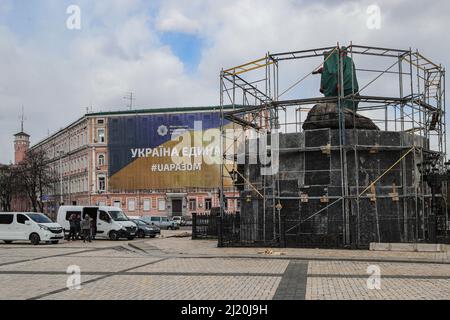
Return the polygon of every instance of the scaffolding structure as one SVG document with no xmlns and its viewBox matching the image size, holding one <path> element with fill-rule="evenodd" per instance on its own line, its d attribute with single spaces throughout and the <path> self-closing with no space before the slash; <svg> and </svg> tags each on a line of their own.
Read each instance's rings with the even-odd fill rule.
<svg viewBox="0 0 450 320">
<path fill-rule="evenodd" d="M 378 178 L 363 188 L 356 182 L 356 190 L 351 190 L 348 180 L 349 157 L 359 158 L 359 153 L 375 147 L 358 143 L 358 139 L 349 139 L 349 131 L 353 130 L 345 126 L 343 100 L 359 103 L 358 113 L 366 114 L 380 127 L 381 131 L 400 132 L 404 136 L 418 137 L 426 141 L 422 145 L 404 144 L 403 138 L 400 146 L 390 146 L 383 149 L 394 150 L 400 155 L 392 167 L 380 174 L 380 179 L 395 167 L 401 172 L 401 184 L 392 188 L 401 190 L 398 198 L 406 202 L 401 206 L 406 218 L 409 205 L 421 206 L 420 212 L 429 212 L 431 207 L 428 203 L 432 197 L 430 189 L 422 176 L 411 191 L 406 186 L 407 170 L 412 170 L 430 157 L 436 159 L 437 168 L 444 173 L 446 157 L 445 90 L 445 69 L 411 48 L 406 50 L 356 45 L 352 43 L 344 49 L 338 43 L 334 46 L 280 53 L 269 53 L 263 58 L 220 71 L 220 106 L 233 105 L 232 111 L 222 108 L 222 143 L 224 150 L 221 171 L 222 180 L 220 192 L 221 200 L 221 218 L 225 219 L 226 203 L 225 192 L 235 194 L 235 198 L 243 201 L 242 192 L 248 191 L 261 202 L 263 216 L 273 216 L 273 233 L 263 227 L 263 244 L 280 244 L 287 231 L 282 226 L 281 211 L 289 209 L 282 206 L 282 200 L 305 201 L 303 194 L 283 196 L 280 190 L 280 173 L 264 176 L 257 182 L 252 181 L 247 167 L 240 164 L 238 159 L 243 147 L 248 146 L 248 139 L 255 132 L 301 133 L 303 124 L 307 114 L 314 105 L 322 103 L 336 103 L 339 115 L 338 144 L 323 146 L 318 149 L 339 152 L 341 181 L 339 196 L 319 200 L 327 204 L 300 221 L 301 224 L 333 206 L 341 206 L 343 235 L 342 247 L 350 246 L 351 212 L 359 217 L 362 213 L 359 206 L 360 200 L 383 196 L 373 194 Z M 338 63 L 340 89 L 337 97 L 305 96 L 312 89 L 306 84 L 316 69 L 321 66 L 326 53 L 345 50 L 356 66 L 354 70 L 364 82 L 356 93 L 344 96 L 343 75 L 343 62 L 340 57 Z M 418 231 L 409 236 L 406 225 L 403 242 L 423 241 L 426 236 Z M 304 75 L 292 81 L 294 70 L 291 63 L 296 63 L 298 70 L 307 70 Z M 230 127 L 240 134 L 231 137 L 224 132 Z M 313 151 L 313 147 L 304 146 L 294 152 Z M 224 180 L 233 179 L 233 188 L 225 187 Z M 286 152 L 292 152 L 292 149 L 279 147 L 280 157 Z M 439 195 L 446 205 L 446 188 Z M 354 175 L 358 176 L 358 166 L 354 160 Z M 445 225 L 449 225 L 447 209 L 445 211 Z M 412 165 L 407 164 L 407 156 L 411 157 Z M 387 88 L 390 92 L 389 96 L 382 94 Z"/>
</svg>

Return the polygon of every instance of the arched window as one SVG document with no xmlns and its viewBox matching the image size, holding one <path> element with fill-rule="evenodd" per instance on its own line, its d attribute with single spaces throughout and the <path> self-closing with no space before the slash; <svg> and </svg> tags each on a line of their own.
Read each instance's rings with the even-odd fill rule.
<svg viewBox="0 0 450 320">
<path fill-rule="evenodd" d="M 104 166 L 105 164 L 105 156 L 104 154 L 100 154 L 98 157 L 98 165 L 100 166 Z"/>
</svg>

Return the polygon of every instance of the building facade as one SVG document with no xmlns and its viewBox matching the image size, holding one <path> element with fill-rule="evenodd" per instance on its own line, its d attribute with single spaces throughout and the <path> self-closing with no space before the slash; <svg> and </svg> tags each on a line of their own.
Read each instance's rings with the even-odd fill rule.
<svg viewBox="0 0 450 320">
<path fill-rule="evenodd" d="M 60 205 L 103 205 L 119 207 L 130 216 L 154 215 L 175 216 L 188 216 L 194 213 L 204 213 L 219 205 L 220 163 L 212 161 L 221 157 L 216 131 L 220 129 L 220 109 L 216 107 L 198 107 L 192 108 L 137 110 L 125 112 L 90 113 L 81 118 L 30 148 L 46 150 L 50 165 L 60 178 L 46 197 L 46 213 L 51 216 L 55 215 Z M 226 195 L 225 205 L 231 213 L 239 211 L 240 203 L 232 190 L 230 177 L 230 193 Z"/>
<path fill-rule="evenodd" d="M 25 160 L 26 154 L 30 147 L 30 135 L 24 132 L 23 125 L 23 119 L 22 124 L 20 132 L 14 135 L 14 162 L 8 165 L 4 165 L 16 169 L 17 169 L 21 163 Z M 10 206 L 9 210 L 17 212 L 21 212 L 30 211 L 30 206 L 28 197 L 22 193 L 12 192 Z"/>
</svg>

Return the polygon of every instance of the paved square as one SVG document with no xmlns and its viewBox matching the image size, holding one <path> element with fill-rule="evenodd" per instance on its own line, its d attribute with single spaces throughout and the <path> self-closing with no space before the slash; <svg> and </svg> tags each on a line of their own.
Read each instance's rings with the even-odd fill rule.
<svg viewBox="0 0 450 320">
<path fill-rule="evenodd" d="M 47 292 L 49 292 L 66 287 L 67 283 L 68 275 L 52 275 L 30 274 L 0 274 L 0 300 L 24 300 L 33 298 Z M 82 283 L 83 282 L 97 278 L 98 276 L 81 276 Z"/>
<path fill-rule="evenodd" d="M 363 251 L 284 249 L 274 249 L 274 254 L 264 255 L 264 249 L 250 248 L 215 248 L 212 241 L 193 241 L 188 238 L 180 239 L 165 239 L 128 242 L 96 241 L 92 244 L 74 243 L 63 243 L 55 246 L 7 245 L 0 244 L 0 299 L 85 299 L 142 300 L 146 299 L 179 300 L 259 300 L 274 299 L 278 300 L 363 299 L 450 299 L 450 263 L 446 260 L 447 254 L 422 254 L 403 252 L 394 259 L 391 254 Z M 80 266 L 82 290 L 68 290 L 67 285 L 67 268 L 72 265 Z M 381 290 L 369 290 L 367 283 L 371 274 L 368 266 L 375 266 L 380 272 Z"/>
<path fill-rule="evenodd" d="M 281 277 L 290 261 L 286 260 L 260 260 L 256 262 L 254 259 L 237 259 L 215 258 L 210 259 L 188 258 L 182 259 L 178 258 L 174 258 L 133 270 L 133 272 L 155 272 L 178 273 L 211 273 L 234 274 L 238 273 L 243 274 L 249 273 L 262 274 L 279 274 Z"/>
<path fill-rule="evenodd" d="M 308 277 L 307 292 L 306 299 L 311 300 L 398 300 L 419 300 L 423 299 L 430 300 L 450 300 L 450 279 L 412 279 L 390 278 L 381 278 L 381 286 L 380 290 L 369 290 L 367 286 L 367 278 L 326 277 Z"/>
<path fill-rule="evenodd" d="M 79 299 L 100 300 L 104 299 L 123 300 L 142 300 L 146 299 L 165 300 L 218 300 L 222 299 L 231 300 L 263 300 L 272 298 L 280 281 L 281 277 L 224 276 L 132 276 L 120 275 L 91 283 L 85 286 L 80 290 L 67 291 L 46 297 L 45 299 Z"/>
</svg>

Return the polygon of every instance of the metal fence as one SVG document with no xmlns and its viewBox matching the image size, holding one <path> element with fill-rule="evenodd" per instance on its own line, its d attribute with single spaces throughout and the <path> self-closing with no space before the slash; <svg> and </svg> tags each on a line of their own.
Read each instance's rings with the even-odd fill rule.
<svg viewBox="0 0 450 320">
<path fill-rule="evenodd" d="M 430 224 L 427 229 L 431 230 L 431 221 L 423 221 L 424 217 L 410 213 L 405 217 L 403 207 L 399 201 L 394 207 L 389 199 L 379 199 L 375 202 L 365 199 L 360 199 L 359 204 L 366 214 L 359 217 L 352 214 L 349 225 L 350 245 L 345 247 L 343 239 L 345 225 L 342 216 L 340 201 L 333 205 L 316 200 L 309 200 L 308 204 L 295 200 L 281 200 L 282 210 L 268 214 L 259 208 L 260 202 L 243 202 L 243 213 L 224 213 L 221 217 L 218 208 L 206 214 L 193 214 L 192 222 L 192 239 L 218 239 L 218 247 L 291 247 L 314 248 L 367 248 L 371 242 L 431 242 L 426 240 L 430 236 L 417 230 L 417 224 Z M 350 211 L 357 205 L 356 200 L 352 200 L 350 206 Z M 252 211 L 246 210 L 245 206 L 253 207 Z M 449 241 L 440 239 L 442 243 Z M 411 199 L 409 205 L 414 205 Z M 394 208 L 386 209 L 389 205 Z"/>
<path fill-rule="evenodd" d="M 211 213 L 192 213 L 192 240 L 203 239 L 217 239 L 218 235 L 218 218 L 219 220 L 218 214 L 220 214 L 220 209 L 212 208 Z"/>
</svg>

